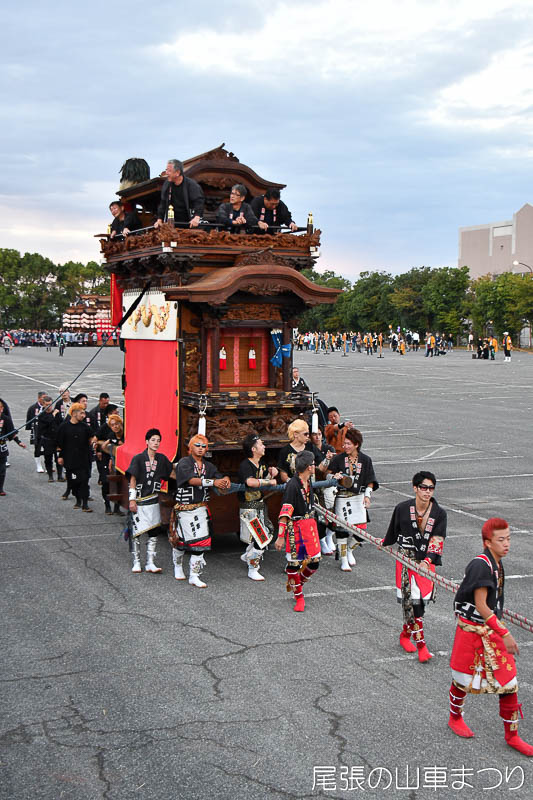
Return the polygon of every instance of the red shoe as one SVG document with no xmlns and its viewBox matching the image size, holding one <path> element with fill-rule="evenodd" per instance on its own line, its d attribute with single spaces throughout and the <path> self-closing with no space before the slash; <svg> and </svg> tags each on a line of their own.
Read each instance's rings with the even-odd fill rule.
<svg viewBox="0 0 533 800">
<path fill-rule="evenodd" d="M 296 603 L 293 610 L 296 612 L 303 612 L 305 608 L 305 600 L 303 594 L 297 598 Z"/>
<path fill-rule="evenodd" d="M 533 747 L 520 738 L 516 732 L 511 736 L 506 735 L 505 738 L 508 745 L 522 754 L 531 757 L 533 756 Z"/>
<path fill-rule="evenodd" d="M 416 652 L 417 648 L 414 642 L 412 642 L 410 633 L 405 624 L 404 627 L 400 635 L 399 640 L 401 646 L 406 652 L 411 653 Z"/>
<path fill-rule="evenodd" d="M 0 496 L 6 496 L 6 493 L 4 491 L 0 491 Z"/>
<path fill-rule="evenodd" d="M 418 658 L 420 663 L 424 663 L 428 661 L 433 658 L 433 654 L 428 650 L 426 645 L 424 643 L 418 650 Z"/>
<path fill-rule="evenodd" d="M 474 737 L 474 733 L 466 724 L 462 716 L 454 717 L 450 714 L 448 725 L 455 734 L 461 737 L 466 738 L 470 738 Z"/>
</svg>

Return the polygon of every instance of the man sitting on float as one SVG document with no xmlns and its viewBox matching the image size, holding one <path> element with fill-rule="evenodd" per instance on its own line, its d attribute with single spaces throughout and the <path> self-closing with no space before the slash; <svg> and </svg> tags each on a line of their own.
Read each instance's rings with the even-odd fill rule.
<svg viewBox="0 0 533 800">
<path fill-rule="evenodd" d="M 277 189 L 268 189 L 265 194 L 254 198 L 251 203 L 251 207 L 253 212 L 259 220 L 258 224 L 260 228 L 271 234 L 279 232 L 279 226 L 288 226 L 293 233 L 299 227 L 293 222 L 291 213 L 286 205 L 280 198 L 280 191 Z"/>
<path fill-rule="evenodd" d="M 232 187 L 230 194 L 230 201 L 227 203 L 222 203 L 217 210 L 216 222 L 220 227 L 233 233 L 249 232 L 253 232 L 253 229 L 259 227 L 264 231 L 268 229 L 268 224 L 259 222 L 253 212 L 251 207 L 245 200 L 247 191 L 245 186 L 241 184 L 237 184 Z"/>
<path fill-rule="evenodd" d="M 135 211 L 130 211 L 126 212 L 122 203 L 120 200 L 115 200 L 110 203 L 109 208 L 114 219 L 111 225 L 110 238 L 114 238 L 119 235 L 127 236 L 132 231 L 139 230 L 142 226 L 141 221 Z"/>
</svg>

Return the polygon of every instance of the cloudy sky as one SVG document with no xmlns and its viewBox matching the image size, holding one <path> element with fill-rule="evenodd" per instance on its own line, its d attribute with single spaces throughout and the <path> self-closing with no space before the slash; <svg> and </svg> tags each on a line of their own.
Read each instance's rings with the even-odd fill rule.
<svg viewBox="0 0 533 800">
<path fill-rule="evenodd" d="M 312 210 L 315 224 L 324 231 L 320 265 L 355 279 L 363 269 L 385 269 L 398 273 L 415 266 L 456 266 L 458 227 L 510 218 L 526 202 L 533 202 L 532 178 L 533 86 L 533 4 L 528 0 L 315 0 L 315 4 L 256 0 L 178 2 L 130 0 L 126 3 L 8 2 L 4 4 L 0 46 L 2 66 L 1 113 L 0 247 L 39 252 L 57 261 L 99 259 L 98 245 L 92 234 L 105 230 L 121 164 L 127 157 L 146 157 L 154 176 L 162 170 L 168 157 L 186 158 L 222 144 L 267 179 L 288 184 L 283 196 L 300 224 Z"/>
</svg>

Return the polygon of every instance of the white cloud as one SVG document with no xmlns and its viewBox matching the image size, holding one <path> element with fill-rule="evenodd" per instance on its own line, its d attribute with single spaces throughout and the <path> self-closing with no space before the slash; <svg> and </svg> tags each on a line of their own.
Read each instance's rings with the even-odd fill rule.
<svg viewBox="0 0 533 800">
<path fill-rule="evenodd" d="M 460 125 L 470 126 L 474 124 L 483 130 L 498 130 L 511 125 L 516 125 L 531 130 L 533 122 L 529 114 L 523 115 L 533 105 L 533 87 L 531 83 L 531 74 L 533 66 L 533 42 L 518 47 L 510 49 L 505 52 L 495 54 L 488 65 L 477 73 L 468 76 L 441 91 L 433 108 L 428 115 L 430 120 L 435 123 L 455 126 Z"/>
<path fill-rule="evenodd" d="M 107 208 L 100 201 L 101 213 L 95 212 L 86 205 L 71 204 L 60 213 L 57 211 L 58 197 L 52 195 L 54 202 L 49 205 L 44 202 L 39 208 L 28 202 L 28 198 L 11 198 L 9 203 L 0 203 L 0 237 L 3 248 L 14 249 L 20 252 L 37 252 L 57 263 L 63 263 L 71 260 L 85 263 L 90 260 L 97 261 L 101 259 L 99 240 L 93 236 L 106 231 L 108 222 Z"/>
<path fill-rule="evenodd" d="M 288 83 L 297 74 L 325 80 L 347 79 L 354 81 L 381 74 L 394 78 L 417 69 L 417 61 L 421 54 L 437 51 L 451 38 L 480 23 L 501 14 L 533 16 L 530 4 L 519 0 L 491 0 L 471 0 L 467 3 L 447 0 L 403 0 L 380 0 L 370 3 L 366 0 L 323 0 L 314 5 L 299 3 L 281 3 L 266 15 L 261 26 L 251 30 L 236 31 L 218 30 L 205 26 L 194 31 L 184 31 L 174 40 L 151 49 L 165 63 L 177 62 L 188 71 L 221 75 L 255 77 L 259 81 L 270 81 L 283 75 Z"/>
</svg>

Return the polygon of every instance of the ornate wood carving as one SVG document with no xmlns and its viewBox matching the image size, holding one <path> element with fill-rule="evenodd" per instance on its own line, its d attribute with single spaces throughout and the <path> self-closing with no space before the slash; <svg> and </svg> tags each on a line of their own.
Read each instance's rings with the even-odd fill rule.
<svg viewBox="0 0 533 800">
<path fill-rule="evenodd" d="M 229 246 L 233 248 L 258 248 L 266 253 L 269 247 L 273 247 L 277 249 L 300 250 L 320 246 L 320 230 L 316 230 L 313 234 L 302 234 L 297 236 L 290 234 L 265 235 L 253 234 L 234 234 L 225 231 L 175 228 L 171 225 L 165 223 L 158 228 L 139 235 L 131 235 L 122 241 L 100 239 L 102 251 L 107 258 L 113 256 L 176 242 L 179 247 L 200 247 L 208 249 L 215 247 Z M 280 263 L 274 260 L 269 263 Z M 279 258 L 273 254 L 273 258 Z"/>
<path fill-rule="evenodd" d="M 217 189 L 221 189 L 230 188 L 234 184 L 234 180 L 230 177 L 222 177 L 208 176 L 203 178 L 203 183 L 209 186 Z"/>
<path fill-rule="evenodd" d="M 185 382 L 187 391 L 200 392 L 200 368 L 201 358 L 200 341 L 196 337 L 192 340 L 185 342 Z"/>
<path fill-rule="evenodd" d="M 210 160 L 239 162 L 239 160 L 232 151 L 226 151 L 224 148 L 224 143 L 220 146 L 210 151 L 205 152 L 201 156 L 202 160 L 210 161 Z"/>
<path fill-rule="evenodd" d="M 252 266 L 260 264 L 273 264 L 283 266 L 288 266 L 288 260 L 283 257 L 276 254 L 272 251 L 272 247 L 268 247 L 249 253 L 244 253 L 238 256 L 235 261 L 235 266 Z"/>
<path fill-rule="evenodd" d="M 286 288 L 278 284 L 271 284 L 267 277 L 263 280 L 258 279 L 246 284 L 240 286 L 240 291 L 254 295 L 267 296 L 273 296 L 288 292 Z"/>
<path fill-rule="evenodd" d="M 225 320 L 256 320 L 279 321 L 281 316 L 279 308 L 271 304 L 251 304 L 236 306 L 229 308 L 224 316 Z"/>
<path fill-rule="evenodd" d="M 270 438 L 278 439 L 284 437 L 289 423 L 299 415 L 295 410 L 282 409 L 278 412 L 257 410 L 257 415 L 250 419 L 241 418 L 233 411 L 218 411 L 216 417 L 208 416 L 206 420 L 206 431 L 208 439 L 213 443 L 240 442 L 250 433 L 259 433 L 266 441 Z M 198 414 L 189 415 L 187 434 L 188 439 L 197 432 L 198 424 Z"/>
</svg>

